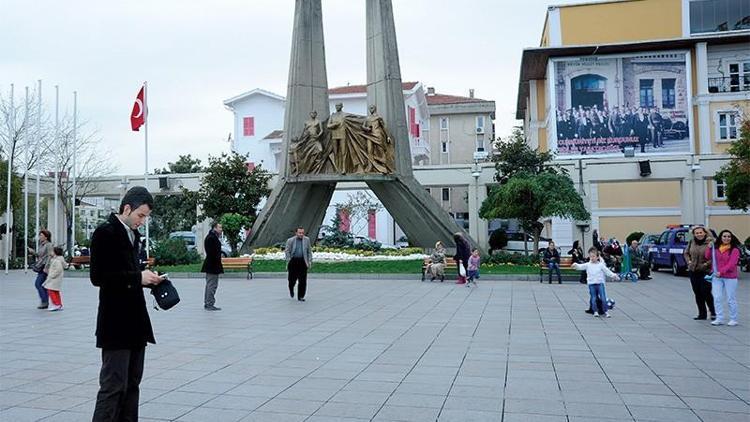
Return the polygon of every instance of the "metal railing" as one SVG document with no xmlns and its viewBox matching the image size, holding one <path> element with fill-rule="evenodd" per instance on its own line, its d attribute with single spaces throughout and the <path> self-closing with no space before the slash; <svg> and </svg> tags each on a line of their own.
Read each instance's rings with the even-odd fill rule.
<svg viewBox="0 0 750 422">
<path fill-rule="evenodd" d="M 708 87 L 709 93 L 716 93 L 737 92 L 750 91 L 750 74 L 745 74 L 743 75 L 737 75 L 726 77 L 720 77 L 708 78 Z"/>
</svg>

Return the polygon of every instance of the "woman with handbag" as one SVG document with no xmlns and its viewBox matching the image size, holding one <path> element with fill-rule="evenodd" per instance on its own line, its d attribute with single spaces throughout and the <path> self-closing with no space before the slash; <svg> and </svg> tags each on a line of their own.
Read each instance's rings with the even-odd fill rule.
<svg viewBox="0 0 750 422">
<path fill-rule="evenodd" d="M 713 272 L 711 279 L 713 299 L 716 312 L 716 318 L 711 324 L 717 326 L 723 324 L 723 302 L 724 296 L 726 296 L 729 309 L 730 318 L 727 324 L 729 326 L 736 326 L 738 315 L 736 295 L 736 291 L 738 286 L 738 265 L 740 254 L 739 246 L 740 242 L 731 231 L 725 229 L 720 232 L 716 241 L 713 246 L 706 251 L 704 257 L 711 260 Z"/>
<path fill-rule="evenodd" d="M 28 248 L 28 252 L 34 255 L 36 259 L 34 263 L 31 267 L 32 270 L 37 273 L 35 281 L 35 285 L 40 299 L 40 303 L 37 309 L 48 309 L 48 291 L 43 287 L 43 283 L 46 281 L 50 258 L 52 257 L 53 249 L 51 242 L 51 233 L 47 230 L 41 230 L 38 235 L 39 239 L 39 245 L 38 252 L 35 252 L 33 248 Z"/>
<path fill-rule="evenodd" d="M 466 270 L 471 253 L 471 246 L 461 233 L 455 233 L 453 237 L 456 245 L 456 254 L 454 255 L 454 259 L 457 265 L 458 275 L 458 279 L 456 284 L 465 284 L 467 279 L 467 274 Z"/>
<path fill-rule="evenodd" d="M 711 320 L 715 320 L 716 316 L 710 282 L 706 280 L 706 276 L 711 270 L 711 261 L 705 258 L 706 251 L 709 247 L 712 241 L 708 234 L 707 230 L 701 226 L 697 226 L 692 229 L 692 238 L 688 243 L 684 251 L 684 257 L 688 267 L 690 281 L 698 309 L 698 315 L 693 319 L 698 320 L 707 320 L 707 308 L 710 313 Z"/>
</svg>

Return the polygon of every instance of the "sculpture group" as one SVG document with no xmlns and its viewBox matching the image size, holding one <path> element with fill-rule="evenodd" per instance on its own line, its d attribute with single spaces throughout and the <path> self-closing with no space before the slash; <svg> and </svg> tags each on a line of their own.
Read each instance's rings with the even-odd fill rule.
<svg viewBox="0 0 750 422">
<path fill-rule="evenodd" d="M 395 151 L 393 138 L 387 130 L 384 120 L 378 113 L 375 105 L 369 106 L 369 116 L 361 116 L 344 112 L 342 103 L 337 103 L 335 112 L 324 123 L 317 119 L 317 111 L 310 112 L 310 119 L 305 122 L 300 136 L 293 138 L 289 149 L 291 170 L 293 175 L 312 174 L 388 174 L 393 173 Z"/>
</svg>

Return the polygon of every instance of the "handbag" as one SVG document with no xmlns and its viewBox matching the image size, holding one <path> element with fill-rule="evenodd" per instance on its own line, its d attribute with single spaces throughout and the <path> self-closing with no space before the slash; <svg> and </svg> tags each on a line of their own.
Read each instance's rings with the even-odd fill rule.
<svg viewBox="0 0 750 422">
<path fill-rule="evenodd" d="M 705 281 L 712 282 L 714 277 L 714 275 L 717 271 L 716 254 L 715 248 L 713 243 L 709 246 L 711 247 L 712 255 L 712 273 L 705 276 L 704 277 Z"/>
<path fill-rule="evenodd" d="M 171 281 L 167 279 L 165 279 L 158 284 L 152 287 L 150 291 L 159 307 L 163 310 L 168 310 L 170 309 L 180 302 L 179 294 Z"/>
<path fill-rule="evenodd" d="M 464 263 L 459 263 L 459 275 L 462 277 L 466 277 L 467 275 L 465 267 L 463 264 Z"/>
<path fill-rule="evenodd" d="M 44 265 L 34 262 L 30 267 L 30 268 L 33 272 L 38 273 L 42 272 L 44 268 Z"/>
</svg>

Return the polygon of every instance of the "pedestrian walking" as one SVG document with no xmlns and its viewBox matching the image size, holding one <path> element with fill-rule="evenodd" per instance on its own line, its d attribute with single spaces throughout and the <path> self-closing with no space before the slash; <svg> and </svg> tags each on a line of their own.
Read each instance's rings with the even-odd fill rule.
<svg viewBox="0 0 750 422">
<path fill-rule="evenodd" d="M 31 268 L 37 274 L 35 278 L 35 285 L 40 301 L 36 309 L 48 309 L 48 304 L 49 300 L 47 290 L 42 286 L 48 275 L 49 262 L 53 254 L 53 247 L 51 243 L 51 233 L 47 230 L 41 230 L 38 234 L 39 247 L 36 253 L 33 248 L 28 248 L 28 252 L 35 255 L 35 261 Z"/>
<path fill-rule="evenodd" d="M 58 311 L 63 309 L 61 294 L 61 290 L 64 270 L 67 266 L 63 256 L 63 249 L 59 247 L 55 247 L 53 250 L 54 254 L 49 263 L 48 276 L 42 286 L 47 290 L 49 298 L 51 302 L 48 308 L 49 311 Z"/>
<path fill-rule="evenodd" d="M 481 259 L 478 248 L 474 248 L 471 255 L 468 260 L 467 275 L 468 280 L 467 287 L 468 287 L 472 284 L 477 287 L 476 281 L 480 276 L 480 271 Z"/>
<path fill-rule="evenodd" d="M 456 284 L 465 284 L 467 280 L 466 270 L 471 252 L 471 248 L 469 243 L 460 232 L 454 233 L 454 241 L 456 245 L 456 254 L 454 255 L 454 259 L 457 265 L 458 277 Z"/>
<path fill-rule="evenodd" d="M 312 264 L 312 252 L 310 239 L 305 234 L 305 228 L 298 227 L 294 236 L 290 237 L 286 242 L 285 253 L 288 275 L 288 285 L 290 297 L 294 298 L 294 290 L 296 284 L 297 286 L 297 297 L 298 301 L 305 301 L 307 285 L 307 274 Z"/>
<path fill-rule="evenodd" d="M 588 249 L 589 261 L 583 264 L 573 263 L 573 267 L 577 270 L 582 270 L 587 272 L 587 283 L 590 295 L 590 307 L 594 311 L 593 316 L 598 317 L 600 316 L 597 300 L 601 301 L 601 305 L 604 309 L 604 316 L 608 318 L 610 317 L 608 310 L 605 282 L 607 277 L 615 279 L 620 278 L 608 268 L 600 257 L 599 251 L 594 247 Z"/>
<path fill-rule="evenodd" d="M 736 236 L 729 230 L 724 229 L 720 233 L 712 248 L 707 249 L 704 256 L 707 260 L 711 260 L 713 270 L 713 274 L 711 279 L 713 300 L 717 318 L 710 324 L 715 325 L 722 325 L 724 320 L 724 312 L 723 301 L 725 297 L 729 308 L 729 317 L 728 326 L 738 326 L 738 311 L 736 295 L 738 284 L 738 264 L 740 256 L 740 243 Z"/>
<path fill-rule="evenodd" d="M 102 350 L 102 363 L 99 379 L 100 385 L 92 422 L 127 421 L 138 421 L 139 387 L 143 373 L 146 343 L 155 343 L 153 332 L 142 288 L 159 284 L 163 279 L 152 271 L 142 270 L 139 260 L 140 236 L 137 229 L 144 224 L 153 207 L 153 198 L 146 188 L 137 186 L 127 191 L 121 202 L 118 214 L 112 213 L 107 220 L 96 229 L 91 239 L 91 255 L 90 278 L 92 284 L 99 288 L 99 302 L 96 329 L 96 346 Z"/>
<path fill-rule="evenodd" d="M 692 238 L 688 243 L 684 251 L 684 257 L 687 264 L 691 286 L 694 294 L 695 300 L 698 310 L 698 315 L 692 319 L 699 320 L 707 320 L 709 312 L 712 321 L 716 319 L 716 315 L 712 292 L 712 285 L 710 281 L 706 280 L 706 276 L 711 272 L 711 260 L 705 257 L 706 253 L 713 241 L 710 237 L 705 227 L 701 226 L 697 226 L 692 229 Z"/>
<path fill-rule="evenodd" d="M 221 258 L 222 258 L 221 245 L 222 225 L 217 222 L 213 222 L 210 230 L 204 240 L 204 248 L 206 256 L 202 266 L 201 272 L 206 273 L 206 282 L 204 294 L 204 309 L 208 311 L 218 311 L 222 309 L 215 306 L 215 296 L 218 286 L 219 276 L 224 273 Z"/>
</svg>

